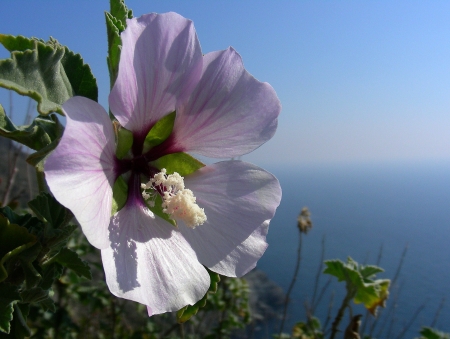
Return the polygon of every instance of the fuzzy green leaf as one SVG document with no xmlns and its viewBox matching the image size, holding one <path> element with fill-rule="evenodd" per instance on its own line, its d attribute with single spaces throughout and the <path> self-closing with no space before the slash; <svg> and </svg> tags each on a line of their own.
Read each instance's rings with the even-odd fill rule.
<svg viewBox="0 0 450 339">
<path fill-rule="evenodd" d="M 120 58 L 120 54 L 122 42 L 121 43 L 120 33 L 124 31 L 126 27 L 126 19 L 132 19 L 132 11 L 127 8 L 123 0 L 110 0 L 110 13 L 106 12 L 105 14 L 107 30 L 108 44 L 108 53 L 107 60 L 110 76 L 110 87 L 112 88 L 117 77 Z"/>
<path fill-rule="evenodd" d="M 352 298 L 356 304 L 362 303 L 374 316 L 378 306 L 384 307 L 385 302 L 388 297 L 389 293 L 390 280 L 386 279 L 373 280 L 376 273 L 384 272 L 382 271 L 384 270 L 376 266 L 368 266 L 358 265 L 358 263 L 349 257 L 346 264 L 339 260 L 331 260 L 325 261 L 326 268 L 323 273 L 332 275 L 338 278 L 338 281 L 345 281 L 346 285 L 347 291 L 352 291 Z"/>
<path fill-rule="evenodd" d="M 88 264 L 84 261 L 80 259 L 77 253 L 67 248 L 63 248 L 54 258 L 53 261 L 57 262 L 62 265 L 73 270 L 78 276 L 82 276 L 90 280 L 92 279 L 91 271 Z"/>
<path fill-rule="evenodd" d="M 422 337 L 418 339 L 450 339 L 450 333 L 445 333 L 429 327 L 423 327 L 420 332 L 420 333 L 422 336 Z"/>
<path fill-rule="evenodd" d="M 362 303 L 367 310 L 369 310 L 372 315 L 376 316 L 377 307 L 385 307 L 385 302 L 389 295 L 390 279 L 380 279 L 368 284 L 364 284 L 364 287 L 358 289 L 357 293 L 353 301 L 357 304 Z"/>
<path fill-rule="evenodd" d="M 68 99 L 75 95 L 84 96 L 96 101 L 98 94 L 96 81 L 88 65 L 84 64 L 80 54 L 75 54 L 52 38 L 46 43 L 39 39 L 33 38 L 29 39 L 21 36 L 13 36 L 0 34 L 0 43 L 11 52 L 11 58 L 0 60 L 0 86 L 30 97 L 38 102 L 37 108 L 40 114 L 46 115 L 52 112 L 62 113 L 61 105 Z"/>
<path fill-rule="evenodd" d="M 60 139 L 56 139 L 46 146 L 36 152 L 29 155 L 27 159 L 26 158 L 27 163 L 33 166 L 38 170 L 41 172 L 44 172 L 44 166 L 45 160 L 49 155 L 57 146 L 59 142 Z"/>
<path fill-rule="evenodd" d="M 17 256 L 20 261 L 21 265 L 25 275 L 26 284 L 27 288 L 31 288 L 35 287 L 42 278 L 40 274 L 36 269 L 33 263 L 36 259 L 42 249 L 42 245 L 38 242 L 37 243 L 20 253 Z"/>
<path fill-rule="evenodd" d="M 58 254 L 61 249 L 66 246 L 70 236 L 75 230 L 78 227 L 75 225 L 68 225 L 55 229 L 48 226 L 45 238 L 47 247 L 49 247 L 49 250 L 45 257 L 46 259 L 51 258 L 57 254 Z"/>
<path fill-rule="evenodd" d="M 42 301 L 48 298 L 48 295 L 49 291 L 47 290 L 43 290 L 43 289 L 39 287 L 34 287 L 36 288 L 29 289 L 22 292 L 20 294 L 23 302 L 30 303 L 37 303 Z"/>
<path fill-rule="evenodd" d="M 0 104 L 0 135 L 18 142 L 34 150 L 39 150 L 49 145 L 54 140 L 59 139 L 62 135 L 64 128 L 55 115 L 50 115 L 49 117 L 39 116 L 35 118 L 32 124 L 18 127 L 14 125 L 6 114 L 2 106 Z"/>
<path fill-rule="evenodd" d="M 21 298 L 17 286 L 13 286 L 5 283 L 1 283 L 0 286 L 0 332 L 10 333 L 10 323 L 13 318 L 13 304 L 18 301 L 21 301 Z"/>
<path fill-rule="evenodd" d="M 8 276 L 7 270 L 4 265 L 9 260 L 15 257 L 35 244 L 37 239 L 34 235 L 30 234 L 26 228 L 15 224 L 10 224 L 9 220 L 1 214 L 0 217 L 0 282 L 6 279 Z"/>
<path fill-rule="evenodd" d="M 23 339 L 27 337 L 30 337 L 32 333 L 27 324 L 27 319 L 29 311 L 29 304 L 16 303 L 14 306 L 14 310 L 13 319 L 11 323 L 11 327 L 10 336 L 12 336 L 16 339 Z"/>
<path fill-rule="evenodd" d="M 365 266 L 361 267 L 360 272 L 363 278 L 366 279 L 371 277 L 379 273 L 385 272 L 384 271 L 384 269 L 380 268 L 381 267 L 370 265 Z"/>
<path fill-rule="evenodd" d="M 166 155 L 158 159 L 151 164 L 160 169 L 165 168 L 168 174 L 171 174 L 175 172 L 179 173 L 180 175 L 184 177 L 192 173 L 205 166 L 204 164 L 187 153 L 180 152 Z"/>
<path fill-rule="evenodd" d="M 43 267 L 42 278 L 42 279 L 39 285 L 42 289 L 46 290 L 50 289 L 54 281 L 60 277 L 62 275 L 63 271 L 63 267 L 59 264 L 55 262 L 53 264 L 47 265 Z"/>
<path fill-rule="evenodd" d="M 16 214 L 10 207 L 6 206 L 4 207 L 0 207 L 0 213 L 4 216 L 9 220 L 11 224 L 16 224 L 25 227 L 30 233 L 35 234 L 39 233 L 43 229 L 43 225 L 41 221 L 35 217 L 28 213 L 22 215 Z"/>
<path fill-rule="evenodd" d="M 73 216 L 71 212 L 63 206 L 53 197 L 47 193 L 42 193 L 34 199 L 29 202 L 28 205 L 33 211 L 39 219 L 46 223 L 50 224 L 54 229 L 64 226 L 71 220 Z"/>
<path fill-rule="evenodd" d="M 51 298 L 47 298 L 43 300 L 39 302 L 39 303 L 44 310 L 45 311 L 49 311 L 54 313 L 56 310 L 55 304 Z"/>
</svg>

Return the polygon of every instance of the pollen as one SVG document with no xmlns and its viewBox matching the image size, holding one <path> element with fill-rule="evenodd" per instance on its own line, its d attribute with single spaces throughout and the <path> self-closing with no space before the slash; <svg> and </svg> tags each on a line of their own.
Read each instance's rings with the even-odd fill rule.
<svg viewBox="0 0 450 339">
<path fill-rule="evenodd" d="M 167 176 L 166 169 L 163 168 L 159 173 L 155 174 L 153 178 L 146 184 L 141 184 L 143 198 L 151 205 L 155 201 L 156 193 L 157 191 L 161 196 L 163 201 L 162 204 L 163 212 L 167 214 L 174 220 L 182 220 L 189 228 L 194 228 L 205 223 L 207 219 L 204 209 L 199 207 L 196 202 L 196 198 L 191 190 L 185 188 L 184 182 L 184 178 L 176 172 Z"/>
</svg>

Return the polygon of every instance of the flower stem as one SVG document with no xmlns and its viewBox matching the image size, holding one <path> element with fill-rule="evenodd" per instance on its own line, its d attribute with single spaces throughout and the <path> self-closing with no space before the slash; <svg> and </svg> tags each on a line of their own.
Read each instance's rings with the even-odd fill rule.
<svg viewBox="0 0 450 339">
<path fill-rule="evenodd" d="M 298 274 L 300 267 L 301 258 L 302 236 L 302 232 L 299 232 L 299 241 L 297 253 L 297 259 L 294 274 L 287 292 L 284 304 L 284 309 L 278 337 L 280 338 L 283 330 L 287 313 L 287 310 L 289 302 L 289 298 L 293 288 L 296 282 Z"/>
<path fill-rule="evenodd" d="M 347 293 L 338 311 L 337 315 L 332 324 L 330 339 L 334 339 L 338 331 L 338 327 L 343 317 L 345 310 L 348 306 L 350 301 L 352 300 L 356 293 L 356 291 L 352 290 L 347 290 Z"/>
</svg>

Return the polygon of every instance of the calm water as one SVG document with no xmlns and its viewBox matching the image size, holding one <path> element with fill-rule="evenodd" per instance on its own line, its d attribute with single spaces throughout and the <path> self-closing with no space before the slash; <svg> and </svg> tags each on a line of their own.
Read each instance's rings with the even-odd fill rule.
<svg viewBox="0 0 450 339">
<path fill-rule="evenodd" d="M 450 333 L 450 164 L 423 165 L 360 166 L 288 169 L 270 169 L 280 180 L 283 190 L 282 202 L 271 224 L 268 237 L 269 248 L 257 265 L 286 291 L 293 273 L 298 241 L 296 219 L 301 207 L 308 206 L 312 214 L 314 228 L 303 240 L 301 271 L 292 298 L 289 317 L 285 331 L 291 329 L 294 323 L 305 316 L 304 303 L 306 299 L 311 299 L 315 277 L 320 259 L 322 238 L 325 234 L 325 259 L 345 259 L 349 256 L 361 263 L 376 264 L 381 246 L 382 252 L 380 264 L 385 270 L 378 278 L 394 278 L 403 250 L 408 246 L 407 252 L 396 288 L 392 289 L 388 305 L 393 307 L 396 298 L 398 306 L 385 322 L 388 312 L 383 309 L 378 326 L 374 330 L 374 336 L 384 327 L 386 332 L 379 338 L 386 338 L 390 320 L 395 319 L 390 338 L 395 338 L 412 318 L 421 306 L 425 305 L 404 338 L 415 338 L 420 327 L 431 325 L 442 298 L 447 300 L 434 327 Z M 344 292 L 344 284 L 333 283 L 316 313 L 325 320 L 332 290 L 336 293 L 332 315 L 335 316 Z M 353 306 L 354 314 L 365 313 L 361 308 Z M 325 284 L 328 276 L 322 275 L 321 286 Z"/>
</svg>

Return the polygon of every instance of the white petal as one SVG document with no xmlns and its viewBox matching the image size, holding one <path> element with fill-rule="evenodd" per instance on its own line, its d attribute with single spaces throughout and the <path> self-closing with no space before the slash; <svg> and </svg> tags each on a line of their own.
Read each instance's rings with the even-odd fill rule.
<svg viewBox="0 0 450 339">
<path fill-rule="evenodd" d="M 175 13 L 167 13 L 163 14 L 150 14 L 127 20 L 127 27 L 121 36 L 123 45 L 121 53 L 118 76 L 109 98 L 110 107 L 112 112 L 122 125 L 136 134 L 146 133 L 153 124 L 165 115 L 174 111 L 177 105 L 188 97 L 195 86 L 201 74 L 202 60 L 202 54 L 199 42 L 192 22 Z"/>
<path fill-rule="evenodd" d="M 83 97 L 73 97 L 62 106 L 67 118 L 66 127 L 62 138 L 56 149 L 50 154 L 45 164 L 45 174 L 48 185 L 57 200 L 63 205 L 71 210 L 80 224 L 84 233 L 91 244 L 98 248 L 104 248 L 108 246 L 108 227 L 110 220 L 112 201 L 112 188 L 115 178 L 115 139 L 112 125 L 107 113 L 98 103 Z"/>
<path fill-rule="evenodd" d="M 204 267 L 199 263 L 193 250 L 180 233 L 171 225 L 155 215 L 136 201 L 134 202 L 127 202 L 126 206 L 113 217 L 110 227 L 110 247 L 102 251 L 102 258 L 108 286 L 111 292 L 116 296 L 131 300 L 147 305 L 150 315 L 179 310 L 186 305 L 195 303 L 203 297 L 208 290 L 210 282 L 209 275 Z"/>
<path fill-rule="evenodd" d="M 177 108 L 177 115 L 174 127 L 174 143 L 179 149 L 215 158 L 229 158 L 239 156 L 250 152 L 269 140 L 275 132 L 277 127 L 277 119 L 281 109 L 281 104 L 274 90 L 269 84 L 258 81 L 245 70 L 240 56 L 234 49 L 230 48 L 224 51 L 208 53 L 204 57 L 202 78 L 186 104 Z"/>
<path fill-rule="evenodd" d="M 251 164 L 239 161 L 224 161 L 202 168 L 184 179 L 186 187 L 192 190 L 200 207 L 204 209 L 208 221 L 192 230 L 180 224 L 180 230 L 196 252 L 198 259 L 201 263 L 217 273 L 228 276 L 241 276 L 251 270 L 267 248 L 266 237 L 269 221 L 273 217 L 281 198 L 281 190 L 278 180 L 271 174 Z"/>
</svg>

